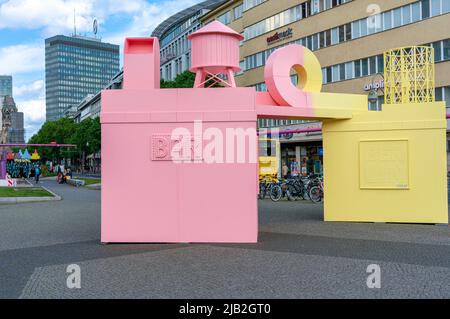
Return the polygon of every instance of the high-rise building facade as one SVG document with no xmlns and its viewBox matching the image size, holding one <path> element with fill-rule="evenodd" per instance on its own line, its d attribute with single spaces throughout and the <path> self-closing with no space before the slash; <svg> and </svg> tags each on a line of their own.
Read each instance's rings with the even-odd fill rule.
<svg viewBox="0 0 450 319">
<path fill-rule="evenodd" d="M 0 75 L 0 105 L 1 103 L 1 102 L 5 96 L 12 96 L 12 76 L 8 75 Z"/>
<path fill-rule="evenodd" d="M 174 80 L 177 75 L 189 69 L 191 58 L 190 53 L 191 49 L 190 42 L 187 37 L 190 33 L 194 32 L 201 27 L 200 17 L 211 10 L 226 2 L 226 0 L 207 0 L 186 9 L 170 17 L 163 22 L 153 31 L 152 36 L 159 38 L 161 58 L 161 68 L 160 66 L 161 79 L 169 81 Z"/>
<path fill-rule="evenodd" d="M 450 8 L 450 0 L 400 0 L 396 1 L 348 0 L 230 0 L 200 18 L 204 25 L 214 20 L 220 20 L 245 37 L 240 49 L 241 67 L 243 71 L 235 77 L 239 86 L 255 87 L 259 91 L 265 91 L 264 68 L 267 59 L 275 49 L 290 44 L 301 44 L 314 52 L 322 66 L 323 80 L 323 92 L 363 94 L 367 95 L 374 88 L 378 91 L 378 101 L 371 102 L 368 106 L 373 111 L 379 111 L 384 103 L 383 82 L 384 63 L 383 54 L 386 50 L 399 47 L 425 45 L 434 47 L 435 56 L 436 76 L 436 100 L 445 101 L 450 112 Z M 304 158 L 311 159 L 318 163 L 316 172 L 321 172 L 320 163 L 322 157 L 321 136 L 320 132 L 313 133 L 289 133 L 280 135 L 281 155 L 280 162 L 289 164 L 302 162 Z M 263 119 L 258 122 L 260 127 L 278 127 L 284 132 L 298 128 L 320 128 L 321 122 L 306 122 L 272 119 Z M 293 70 L 292 75 L 293 82 L 297 82 L 297 76 Z"/>
<path fill-rule="evenodd" d="M 101 42 L 100 39 L 77 36 L 68 36 L 58 35 L 45 40 L 46 94 L 46 120 L 51 121 L 56 120 L 64 116 L 66 109 L 76 107 L 88 94 L 94 94 L 104 87 L 119 70 L 119 46 L 112 44 Z"/>
<path fill-rule="evenodd" d="M 9 132 L 9 142 L 12 143 L 25 143 L 25 139 L 24 120 L 24 113 L 22 112 L 13 112 L 11 115 L 11 126 Z"/>
</svg>

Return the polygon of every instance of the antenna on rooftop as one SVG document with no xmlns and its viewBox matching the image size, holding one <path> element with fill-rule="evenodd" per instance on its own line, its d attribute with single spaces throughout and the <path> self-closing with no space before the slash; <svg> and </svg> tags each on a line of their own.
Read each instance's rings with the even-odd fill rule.
<svg viewBox="0 0 450 319">
<path fill-rule="evenodd" d="M 78 35 L 77 34 L 76 27 L 76 10 L 74 7 L 74 36 Z"/>
<path fill-rule="evenodd" d="M 98 20 L 95 18 L 94 17 L 93 24 L 93 31 L 95 39 L 97 37 L 98 29 Z"/>
</svg>

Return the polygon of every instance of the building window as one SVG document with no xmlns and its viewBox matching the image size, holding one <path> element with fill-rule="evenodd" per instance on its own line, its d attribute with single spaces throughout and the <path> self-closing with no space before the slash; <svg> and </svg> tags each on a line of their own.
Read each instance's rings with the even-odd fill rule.
<svg viewBox="0 0 450 319">
<path fill-rule="evenodd" d="M 334 45 L 338 43 L 339 41 L 339 29 L 337 28 L 333 28 L 331 31 L 331 44 Z"/>
<path fill-rule="evenodd" d="M 351 28 L 351 23 L 349 23 L 344 26 L 345 28 L 345 41 L 350 41 L 352 39 Z"/>
<path fill-rule="evenodd" d="M 432 43 L 432 47 L 434 48 L 435 60 L 435 62 L 441 61 L 442 59 L 442 45 L 441 41 L 440 41 Z"/>
<path fill-rule="evenodd" d="M 430 17 L 430 0 L 423 0 L 421 1 L 422 7 L 422 19 L 425 19 Z"/>
<path fill-rule="evenodd" d="M 297 5 L 284 11 L 267 18 L 259 22 L 245 28 L 244 33 L 245 40 L 251 39 L 273 30 L 291 23 L 308 17 L 312 14 L 311 10 L 312 5 L 310 0 Z M 322 10 L 325 10 L 329 7 L 324 4 L 320 5 L 320 1 L 316 0 L 313 3 L 318 5 L 314 5 L 316 13 Z M 350 1 L 344 1 L 332 1 L 330 5 L 332 7 L 340 5 Z M 244 12 L 246 9 L 246 2 L 244 2 Z"/>
<path fill-rule="evenodd" d="M 342 80 L 340 81 L 345 80 L 346 72 L 345 68 L 345 64 L 340 64 L 339 67 L 339 79 Z"/>
<path fill-rule="evenodd" d="M 376 68 L 377 68 L 376 58 L 375 56 L 370 58 L 369 59 L 370 73 L 368 74 L 376 74 L 377 72 Z"/>
<path fill-rule="evenodd" d="M 405 6 L 402 8 L 402 12 L 403 24 L 407 24 L 411 23 L 411 6 Z"/>
<path fill-rule="evenodd" d="M 354 64 L 353 62 L 349 62 L 345 64 L 345 78 L 346 80 L 354 78 Z"/>
<path fill-rule="evenodd" d="M 191 66 L 190 54 L 188 51 L 185 56 L 187 69 L 189 70 Z"/>
<path fill-rule="evenodd" d="M 332 69 L 333 68 L 329 67 L 327 68 L 326 69 L 327 83 L 331 83 L 332 81 Z"/>
<path fill-rule="evenodd" d="M 450 13 L 450 1 L 444 0 L 442 2 L 442 8 L 443 14 L 448 13 Z"/>
<path fill-rule="evenodd" d="M 325 36 L 326 38 L 325 32 L 321 32 L 319 35 L 319 47 L 321 48 L 325 47 Z"/>
<path fill-rule="evenodd" d="M 444 88 L 444 94 L 445 102 L 447 107 L 450 107 L 450 86 L 448 86 Z"/>
<path fill-rule="evenodd" d="M 419 21 L 421 18 L 420 2 L 416 2 L 411 5 L 412 19 L 412 21 L 413 23 Z"/>
<path fill-rule="evenodd" d="M 361 37 L 363 37 L 369 34 L 368 33 L 367 19 L 364 19 L 359 21 L 360 27 L 360 33 Z"/>
<path fill-rule="evenodd" d="M 448 39 L 443 41 L 443 56 L 444 60 L 450 60 L 450 39 Z"/>
<path fill-rule="evenodd" d="M 373 15 L 371 16 L 370 16 L 366 19 L 367 27 L 368 34 L 372 34 L 380 31 L 378 29 L 377 23 L 379 23 L 380 17 L 379 15 Z"/>
<path fill-rule="evenodd" d="M 378 68 L 378 73 L 384 73 L 384 57 L 383 55 L 379 55 L 377 58 Z"/>
<path fill-rule="evenodd" d="M 402 25 L 402 19 L 401 8 L 398 8 L 393 11 L 393 28 L 398 27 Z"/>
<path fill-rule="evenodd" d="M 246 11 L 266 1 L 267 0 L 244 0 L 243 5 L 243 11 Z"/>
<path fill-rule="evenodd" d="M 368 64 L 368 59 L 362 59 L 361 62 L 362 69 L 361 74 L 363 77 L 369 75 Z"/>
<path fill-rule="evenodd" d="M 359 38 L 361 36 L 360 27 L 360 21 L 354 21 L 356 22 L 352 22 L 352 37 L 355 38 Z"/>
<path fill-rule="evenodd" d="M 431 16 L 436 16 L 441 14 L 441 0 L 431 0 Z M 444 2 L 448 2 L 448 0 L 444 0 Z"/>
<path fill-rule="evenodd" d="M 330 46 L 331 44 L 331 30 L 327 30 L 326 32 L 325 30 L 325 37 L 326 43 L 325 41 L 326 46 Z"/>
<path fill-rule="evenodd" d="M 312 36 L 312 50 L 316 50 L 319 49 L 319 42 L 318 35 L 316 34 Z"/>
<path fill-rule="evenodd" d="M 443 101 L 443 88 L 435 88 L 435 100 L 438 101 Z"/>
<path fill-rule="evenodd" d="M 242 4 L 238 6 L 233 9 L 234 13 L 234 18 L 235 20 L 241 18 L 243 14 L 243 4 Z"/>
<path fill-rule="evenodd" d="M 231 21 L 231 11 L 229 11 L 224 14 L 218 17 L 217 20 L 226 25 L 230 23 Z"/>
<path fill-rule="evenodd" d="M 392 28 L 392 11 L 388 11 L 388 12 L 383 13 L 383 30 L 388 30 Z"/>
<path fill-rule="evenodd" d="M 361 60 L 358 60 L 354 62 L 355 64 L 355 77 L 357 78 L 361 76 Z"/>
<path fill-rule="evenodd" d="M 343 25 L 339 27 L 339 43 L 343 43 L 345 40 L 345 25 Z"/>
<path fill-rule="evenodd" d="M 339 65 L 336 65 L 332 66 L 332 81 L 335 82 L 340 80 Z"/>
</svg>

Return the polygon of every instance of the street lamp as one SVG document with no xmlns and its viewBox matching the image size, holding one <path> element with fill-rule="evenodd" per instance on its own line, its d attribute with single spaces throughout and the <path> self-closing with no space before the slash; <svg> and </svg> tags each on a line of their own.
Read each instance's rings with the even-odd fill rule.
<svg viewBox="0 0 450 319">
<path fill-rule="evenodd" d="M 376 73 L 372 78 L 372 85 L 368 95 L 368 100 L 370 104 L 370 105 L 375 104 L 377 103 L 378 99 L 378 90 L 381 90 L 383 93 L 384 95 L 384 90 L 382 89 L 383 85 L 380 84 L 378 87 L 375 84 L 374 80 L 376 76 L 380 75 L 382 78 L 384 84 L 384 74 L 380 73 Z"/>
</svg>

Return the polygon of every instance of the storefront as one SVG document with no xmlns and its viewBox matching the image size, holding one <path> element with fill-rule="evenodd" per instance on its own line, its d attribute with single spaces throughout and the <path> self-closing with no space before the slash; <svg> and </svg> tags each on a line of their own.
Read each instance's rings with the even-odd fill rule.
<svg viewBox="0 0 450 319">
<path fill-rule="evenodd" d="M 316 131 L 321 127 L 321 122 L 310 122 L 308 123 L 303 123 L 286 127 L 286 131 L 305 130 L 311 129 L 311 132 L 299 133 L 282 133 L 280 136 L 280 172 L 283 172 L 282 168 L 286 163 L 290 176 L 306 176 L 310 174 L 323 174 L 323 158 L 322 135 L 320 131 Z"/>
<path fill-rule="evenodd" d="M 298 175 L 306 176 L 310 174 L 323 174 L 323 150 L 321 141 L 314 141 L 316 142 L 284 143 L 281 144 L 281 161 L 282 165 L 286 164 L 289 171 L 289 175 L 294 176 L 300 176 Z"/>
</svg>

